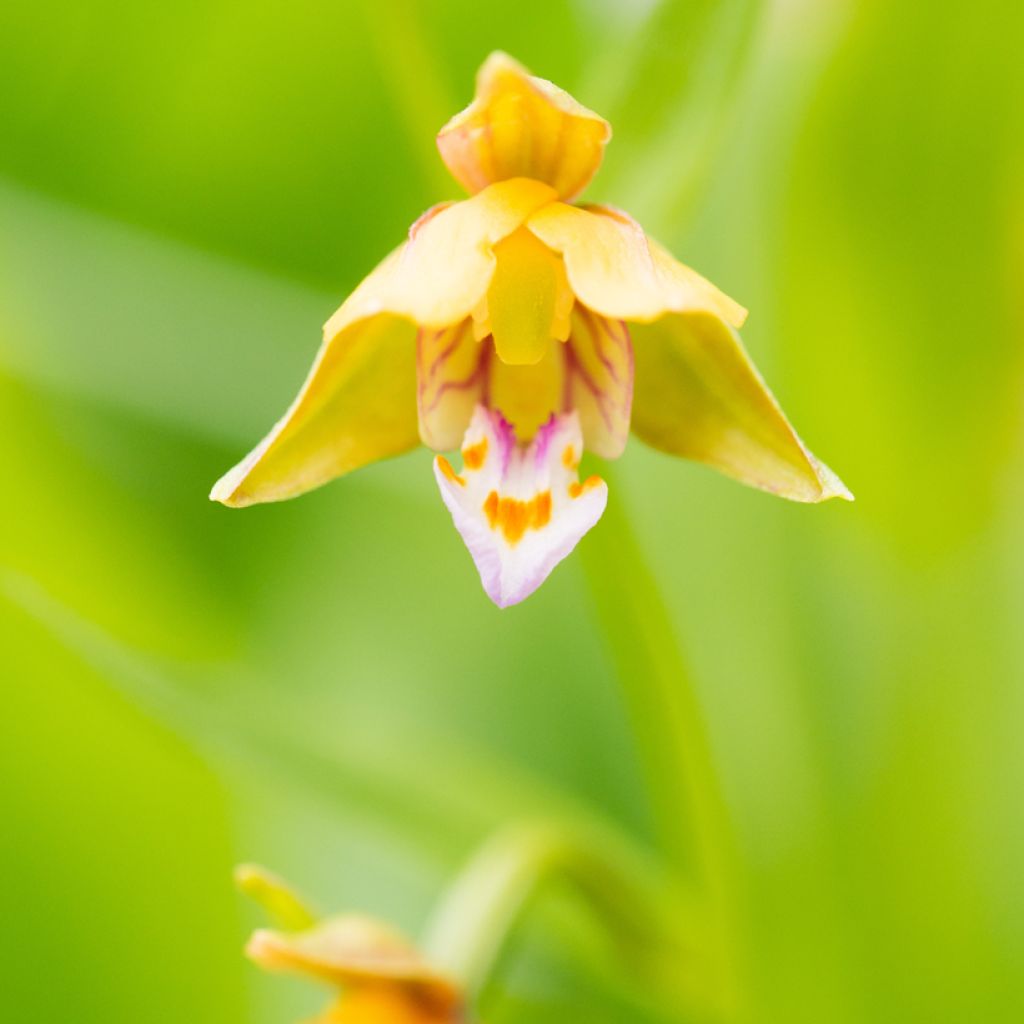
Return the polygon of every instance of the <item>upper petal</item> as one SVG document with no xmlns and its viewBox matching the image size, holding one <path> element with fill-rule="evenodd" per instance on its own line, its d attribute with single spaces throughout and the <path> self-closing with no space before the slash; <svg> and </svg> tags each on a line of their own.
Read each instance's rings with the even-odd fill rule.
<svg viewBox="0 0 1024 1024">
<path fill-rule="evenodd" d="M 549 247 L 563 255 L 570 285 L 578 299 L 591 309 L 613 320 L 650 321 L 670 312 L 710 312 L 739 327 L 746 317 L 746 311 L 704 278 L 672 257 L 665 249 L 647 237 L 641 227 L 625 213 L 605 207 L 577 207 L 552 202 L 534 213 L 527 222 L 528 228 Z"/>
<path fill-rule="evenodd" d="M 530 75 L 525 68 L 504 53 L 492 53 L 478 73 L 475 100 L 439 132 L 437 141 L 443 160 L 455 178 L 470 192 L 477 192 L 493 182 L 516 177 L 526 177 L 549 183 L 563 199 L 572 199 L 584 189 L 598 169 L 612 132 L 606 120 L 579 104 L 573 97 L 548 81 Z"/>
<path fill-rule="evenodd" d="M 707 314 L 670 315 L 656 323 L 634 325 L 635 391 L 632 426 L 639 438 L 664 451 L 703 462 L 749 485 L 800 502 L 819 502 L 836 496 L 852 501 L 852 496 L 836 475 L 810 453 L 793 429 L 745 351 L 737 334 L 718 318 Z"/>
<path fill-rule="evenodd" d="M 291 498 L 372 461 L 412 449 L 419 442 L 416 411 L 415 330 L 410 322 L 385 312 L 400 256 L 400 250 L 392 254 L 362 283 L 327 325 L 325 338 L 308 377 L 290 408 L 267 436 L 250 454 L 216 483 L 210 497 L 232 507 Z"/>
<path fill-rule="evenodd" d="M 425 214 L 411 229 L 409 240 L 401 250 L 385 295 L 380 297 L 388 309 L 407 316 L 421 325 L 439 328 L 450 326 L 469 316 L 485 296 L 494 274 L 496 263 L 494 247 L 520 227 L 531 214 L 555 198 L 555 190 L 541 182 L 519 178 L 496 183 L 464 201 L 435 208 Z"/>
</svg>

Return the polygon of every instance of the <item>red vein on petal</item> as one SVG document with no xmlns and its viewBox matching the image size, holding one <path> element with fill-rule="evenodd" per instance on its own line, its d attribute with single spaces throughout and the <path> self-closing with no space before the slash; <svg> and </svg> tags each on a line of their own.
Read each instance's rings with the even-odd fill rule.
<svg viewBox="0 0 1024 1024">
<path fill-rule="evenodd" d="M 583 367 L 575 353 L 570 349 L 567 354 L 570 372 L 575 372 L 583 383 L 592 394 L 595 400 L 598 409 L 606 426 L 610 431 L 614 430 L 612 419 L 606 405 L 606 394 L 594 381 Z"/>
<path fill-rule="evenodd" d="M 464 321 L 455 328 L 448 328 L 438 331 L 433 341 L 438 342 L 448 329 L 454 331 L 452 339 L 440 353 L 436 356 L 427 373 L 428 379 L 432 380 L 436 375 L 439 369 L 449 358 L 464 338 L 466 324 Z"/>
<path fill-rule="evenodd" d="M 484 372 L 488 363 L 487 352 L 483 351 L 478 355 L 476 364 L 469 376 L 458 380 L 445 380 L 441 384 L 429 405 L 425 410 L 426 415 L 433 412 L 440 403 L 445 394 L 451 391 L 460 391 L 465 390 L 473 386 Z"/>
<path fill-rule="evenodd" d="M 621 384 L 618 372 L 610 358 L 606 355 L 601 340 L 602 336 L 608 333 L 604 328 L 605 319 L 597 316 L 592 317 L 589 311 L 581 307 L 579 312 L 590 336 L 595 355 L 605 368 L 613 383 L 617 385 Z M 614 336 L 610 336 L 613 342 L 617 341 Z"/>
</svg>

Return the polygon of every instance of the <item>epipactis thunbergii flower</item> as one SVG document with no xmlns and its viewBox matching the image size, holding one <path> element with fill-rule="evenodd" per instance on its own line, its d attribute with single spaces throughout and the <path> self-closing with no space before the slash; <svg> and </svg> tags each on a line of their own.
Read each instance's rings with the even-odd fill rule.
<svg viewBox="0 0 1024 1024">
<path fill-rule="evenodd" d="M 533 592 L 603 514 L 608 488 L 598 476 L 577 477 L 584 447 L 608 459 L 621 455 L 630 431 L 659 450 L 706 463 L 747 484 L 804 503 L 851 496 L 837 477 L 805 448 L 744 350 L 735 329 L 746 319 L 744 309 L 653 241 L 630 216 L 612 207 L 571 204 L 596 173 L 611 132 L 607 122 L 502 53 L 494 53 L 480 69 L 475 100 L 440 131 L 437 140 L 443 161 L 471 198 L 432 207 L 412 226 L 407 240 L 370 274 L 325 325 L 323 346 L 296 400 L 266 438 L 216 484 L 210 497 L 234 507 L 293 497 L 372 461 L 409 450 L 422 442 L 438 454 L 461 448 L 462 466 L 457 471 L 443 453 L 433 462 L 440 492 L 492 598 L 500 607 L 517 603 Z"/>
<path fill-rule="evenodd" d="M 464 998 L 457 984 L 426 961 L 404 936 L 383 922 L 356 913 L 319 919 L 305 908 L 284 882 L 259 867 L 244 865 L 235 873 L 240 887 L 263 903 L 286 928 L 256 930 L 245 947 L 248 957 L 265 969 L 299 973 L 337 988 L 338 996 L 328 1009 L 311 1024 L 465 1024 Z"/>
</svg>

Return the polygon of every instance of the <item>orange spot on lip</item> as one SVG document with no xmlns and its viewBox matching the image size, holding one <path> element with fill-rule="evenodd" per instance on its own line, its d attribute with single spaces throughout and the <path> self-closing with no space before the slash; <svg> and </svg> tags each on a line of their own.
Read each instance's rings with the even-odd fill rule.
<svg viewBox="0 0 1024 1024">
<path fill-rule="evenodd" d="M 437 463 L 443 474 L 446 478 L 460 486 L 465 486 L 466 482 L 464 478 L 456 473 L 446 457 L 439 455 L 437 458 Z"/>
<path fill-rule="evenodd" d="M 501 530 L 507 542 L 513 546 L 521 540 L 528 529 L 540 530 L 548 524 L 551 518 L 552 502 L 550 491 L 545 491 L 536 495 L 528 501 L 499 497 L 497 491 L 491 491 L 484 502 L 483 509 L 492 530 Z"/>
<path fill-rule="evenodd" d="M 488 440 L 485 436 L 477 443 L 462 450 L 462 454 L 464 462 L 464 470 L 478 470 L 485 464 L 488 448 Z"/>
<path fill-rule="evenodd" d="M 583 483 L 576 482 L 569 484 L 568 491 L 570 497 L 574 499 L 579 497 L 585 492 L 597 486 L 602 482 L 600 477 L 595 475 L 586 479 Z"/>
<path fill-rule="evenodd" d="M 564 450 L 562 457 L 562 462 L 565 467 L 571 469 L 575 468 L 577 464 L 574 448 L 572 445 L 568 445 Z"/>
</svg>

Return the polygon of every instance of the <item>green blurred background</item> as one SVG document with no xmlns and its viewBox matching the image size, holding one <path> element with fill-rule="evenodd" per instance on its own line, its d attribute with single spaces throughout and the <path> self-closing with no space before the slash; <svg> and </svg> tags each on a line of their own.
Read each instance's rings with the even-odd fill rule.
<svg viewBox="0 0 1024 1024">
<path fill-rule="evenodd" d="M 325 318 L 428 204 L 458 195 L 432 148 L 435 129 L 470 98 L 475 67 L 500 47 L 612 119 L 616 135 L 590 196 L 613 201 L 753 311 L 744 338 L 800 431 L 857 493 L 856 505 L 792 506 L 632 444 L 615 472 L 616 499 L 630 516 L 689 664 L 739 851 L 741 923 L 752 1021 L 766 1022 L 1009 1022 L 1024 1019 L 1024 358 L 1024 13 L 1012 2 L 908 4 L 871 0 L 738 0 L 292 3 L 7 3 L 0 10 L 0 821 L 2 1014 L 8 1020 L 286 1024 L 323 1001 L 299 982 L 259 977 L 239 953 L 253 916 L 230 889 L 233 862 L 259 859 L 298 881 L 326 907 L 361 907 L 418 929 L 445 880 L 491 828 L 513 817 L 585 815 L 651 847 L 651 818 L 622 694 L 630 667 L 613 657 L 593 595 L 592 537 L 527 604 L 502 614 L 489 604 L 437 494 L 425 451 L 370 468 L 297 502 L 234 513 L 206 502 L 209 485 L 267 429 L 302 380 Z M 532 918 L 487 1009 L 491 1022 L 672 1020 L 615 966 L 582 912 L 569 931 Z"/>
</svg>

